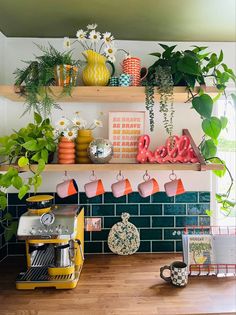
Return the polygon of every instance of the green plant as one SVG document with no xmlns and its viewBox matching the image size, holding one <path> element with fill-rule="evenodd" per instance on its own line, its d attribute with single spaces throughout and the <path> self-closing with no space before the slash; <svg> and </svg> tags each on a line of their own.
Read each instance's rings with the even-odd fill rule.
<svg viewBox="0 0 236 315">
<path fill-rule="evenodd" d="M 223 51 L 221 50 L 219 54 L 206 52 L 207 47 L 202 47 L 194 46 L 193 50 L 175 51 L 176 46 L 170 46 L 159 44 L 164 49 L 163 53 L 158 52 L 150 54 L 158 58 L 149 69 L 145 82 L 146 88 L 146 108 L 151 109 L 150 120 L 150 129 L 153 130 L 154 124 L 153 110 L 154 100 L 154 89 L 157 88 L 157 92 L 161 95 L 160 109 L 166 116 L 168 109 L 167 104 L 171 104 L 171 96 L 169 100 L 168 88 L 171 89 L 172 81 L 174 86 L 185 86 L 190 96 L 187 101 L 191 101 L 193 109 L 195 109 L 202 119 L 203 138 L 199 146 L 200 150 L 206 161 L 216 163 L 223 163 L 225 166 L 223 171 L 213 171 L 216 175 L 222 177 L 226 171 L 230 174 L 231 183 L 225 194 L 219 195 L 218 193 L 216 196 L 217 201 L 221 204 L 221 210 L 228 214 L 230 210 L 235 206 L 235 202 L 229 199 L 230 192 L 233 186 L 234 180 L 228 168 L 219 157 L 216 156 L 217 153 L 218 139 L 222 129 L 226 128 L 227 124 L 227 117 L 217 117 L 213 116 L 213 104 L 223 93 L 227 99 L 226 88 L 228 83 L 231 79 L 235 83 L 236 77 L 233 71 L 223 61 Z M 214 98 L 204 92 L 206 82 L 206 78 L 219 90 L 218 95 Z M 168 81 L 164 90 L 160 79 L 163 75 L 163 69 L 169 67 L 172 79 Z M 171 126 L 170 121 L 164 115 L 164 125 L 168 133 L 171 133 L 167 126 Z M 236 94 L 229 95 L 236 104 Z M 196 85 L 200 86 L 197 92 L 194 89 Z M 170 108 L 170 117 L 172 112 Z"/>
<path fill-rule="evenodd" d="M 20 90 L 25 97 L 26 108 L 23 114 L 32 111 L 37 112 L 45 118 L 50 115 L 52 108 L 60 109 L 59 105 L 56 102 L 51 86 L 56 85 L 55 67 L 62 65 L 70 65 L 69 69 L 64 70 L 64 77 L 68 76 L 70 78 L 67 84 L 63 86 L 62 94 L 70 95 L 72 86 L 76 83 L 72 80 L 74 71 L 73 67 L 78 65 L 79 62 L 72 59 L 72 55 L 71 51 L 62 53 L 56 50 L 53 46 L 49 44 L 49 47 L 37 46 L 43 54 L 40 56 L 36 56 L 36 61 L 24 61 L 28 65 L 22 69 L 17 69 L 15 72 L 15 84 Z"/>
<path fill-rule="evenodd" d="M 34 115 L 34 123 L 30 123 L 25 127 L 20 129 L 9 136 L 0 137 L 0 150 L 1 164 L 6 163 L 10 166 L 5 174 L 0 174 L 0 210 L 4 211 L 3 217 L 0 221 L 0 223 L 5 229 L 5 237 L 8 241 L 13 236 L 16 230 L 17 224 L 12 218 L 10 213 L 6 212 L 7 202 L 7 197 L 6 192 L 7 188 L 12 187 L 18 190 L 18 196 L 21 200 L 28 192 L 32 186 L 36 193 L 38 188 L 42 182 L 42 177 L 41 175 L 50 156 L 50 154 L 54 153 L 56 149 L 56 144 L 54 138 L 53 128 L 50 123 L 49 119 L 42 120 L 42 117 L 36 113 Z M 24 180 L 19 174 L 19 169 L 13 165 L 17 164 L 19 168 L 28 166 L 29 168 L 31 176 Z M 32 168 L 32 164 L 36 164 L 36 168 Z"/>
</svg>

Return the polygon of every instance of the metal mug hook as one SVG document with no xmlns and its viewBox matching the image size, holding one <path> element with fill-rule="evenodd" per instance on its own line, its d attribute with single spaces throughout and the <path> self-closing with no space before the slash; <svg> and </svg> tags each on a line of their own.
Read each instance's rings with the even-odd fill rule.
<svg viewBox="0 0 236 315">
<path fill-rule="evenodd" d="M 97 179 L 97 175 L 96 177 L 95 172 L 96 171 L 92 170 L 92 173 L 89 178 L 91 182 L 92 181 L 96 181 Z"/>
<path fill-rule="evenodd" d="M 121 170 L 120 170 L 116 177 L 116 180 L 119 181 L 124 180 L 124 176 L 121 172 Z"/>
<path fill-rule="evenodd" d="M 150 176 L 148 173 L 147 169 L 145 173 L 143 176 L 144 181 L 146 181 L 150 180 L 151 177 Z"/>
<path fill-rule="evenodd" d="M 170 175 L 169 174 L 169 179 L 172 181 L 177 179 L 177 175 L 173 172 L 175 171 L 173 169 Z"/>
</svg>

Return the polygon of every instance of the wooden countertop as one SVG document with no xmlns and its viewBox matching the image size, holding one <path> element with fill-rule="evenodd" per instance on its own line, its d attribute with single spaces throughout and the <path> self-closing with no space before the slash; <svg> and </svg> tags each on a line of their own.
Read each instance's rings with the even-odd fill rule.
<svg viewBox="0 0 236 315">
<path fill-rule="evenodd" d="M 88 255 L 77 287 L 73 290 L 38 289 L 34 291 L 16 291 L 14 280 L 19 271 L 24 271 L 25 267 L 22 257 L 9 257 L 0 264 L 0 315 L 70 315 L 117 315 L 188 314 L 236 314 L 236 278 L 198 277 L 190 277 L 186 288 L 177 288 L 167 283 L 160 278 L 159 273 L 160 266 L 171 263 L 175 260 L 181 260 L 181 255 L 171 254 L 137 254 L 130 256 L 100 255 Z"/>
</svg>

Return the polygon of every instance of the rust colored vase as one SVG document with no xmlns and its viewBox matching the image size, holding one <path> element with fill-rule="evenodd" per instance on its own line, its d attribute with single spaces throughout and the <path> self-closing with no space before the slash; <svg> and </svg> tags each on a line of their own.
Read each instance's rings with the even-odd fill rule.
<svg viewBox="0 0 236 315">
<path fill-rule="evenodd" d="M 78 135 L 76 139 L 76 163 L 82 164 L 86 164 L 91 163 L 91 161 L 88 156 L 87 150 L 90 143 L 93 139 L 92 130 L 82 129 L 80 130 L 78 130 Z"/>
<path fill-rule="evenodd" d="M 61 137 L 58 146 L 58 163 L 61 164 L 75 164 L 75 145 L 74 141 L 70 140 L 69 140 L 65 137 Z"/>
</svg>

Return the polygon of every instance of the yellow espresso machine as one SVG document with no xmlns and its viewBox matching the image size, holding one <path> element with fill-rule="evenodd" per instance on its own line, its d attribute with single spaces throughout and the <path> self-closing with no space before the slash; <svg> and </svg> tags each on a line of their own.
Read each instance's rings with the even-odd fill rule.
<svg viewBox="0 0 236 315">
<path fill-rule="evenodd" d="M 20 217 L 17 234 L 18 240 L 25 240 L 26 246 L 27 270 L 19 274 L 16 280 L 16 289 L 34 289 L 37 287 L 54 287 L 57 289 L 71 289 L 76 287 L 82 268 L 84 260 L 84 208 L 77 205 L 61 206 L 52 206 L 52 201 L 53 197 L 48 195 L 40 195 L 27 198 L 28 211 Z"/>
</svg>

